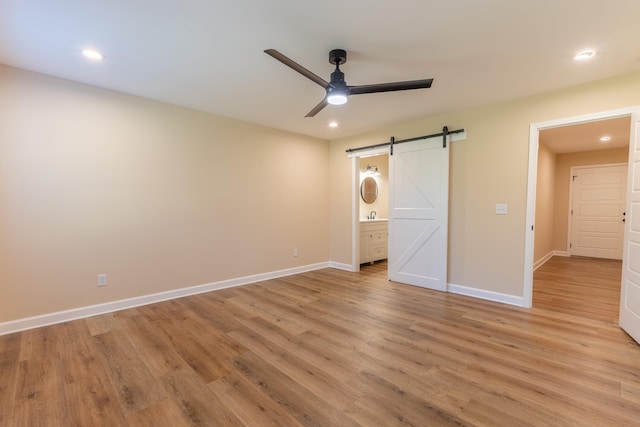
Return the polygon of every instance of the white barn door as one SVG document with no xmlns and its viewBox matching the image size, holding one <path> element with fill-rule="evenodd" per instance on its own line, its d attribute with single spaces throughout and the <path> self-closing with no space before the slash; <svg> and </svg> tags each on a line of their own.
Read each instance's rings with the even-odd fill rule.
<svg viewBox="0 0 640 427">
<path fill-rule="evenodd" d="M 449 144 L 443 149 L 443 138 L 439 137 L 393 145 L 393 154 L 389 158 L 389 245 L 388 268 L 389 280 L 443 291 L 447 289 L 448 190 L 449 164 Z"/>
<path fill-rule="evenodd" d="M 634 339 L 640 343 L 640 112 L 636 112 L 632 116 L 631 134 L 629 150 L 629 166 L 630 170 L 628 183 L 629 187 L 625 223 L 626 230 L 624 244 L 624 250 L 619 325 Z"/>
</svg>

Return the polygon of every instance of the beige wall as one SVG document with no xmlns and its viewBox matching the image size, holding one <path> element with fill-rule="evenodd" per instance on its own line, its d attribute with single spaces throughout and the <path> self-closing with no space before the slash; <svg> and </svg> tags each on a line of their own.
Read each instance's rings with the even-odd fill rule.
<svg viewBox="0 0 640 427">
<path fill-rule="evenodd" d="M 390 135 L 400 139 L 437 132 L 444 126 L 467 129 L 467 140 L 452 143 L 451 158 L 448 282 L 522 297 L 529 127 L 532 123 L 636 105 L 640 105 L 640 73 L 534 97 L 404 123 L 349 138 L 327 142 L 6 67 L 0 65 L 0 322 L 196 285 L 322 262 L 351 263 L 351 208 L 354 195 L 351 166 L 345 149 L 388 141 Z M 101 289 L 95 286 L 97 273 L 108 273 L 109 284 Z M 509 215 L 495 215 L 495 203 L 509 203 Z M 291 256 L 294 246 L 301 250 L 298 259 Z"/>
<path fill-rule="evenodd" d="M 524 252 L 529 134 L 530 124 L 597 112 L 640 105 L 640 72 L 591 84 L 536 96 L 399 124 L 358 136 L 332 141 L 330 153 L 330 187 L 331 259 L 336 262 L 351 263 L 351 199 L 352 195 L 351 164 L 345 153 L 346 149 L 384 142 L 391 136 L 401 139 L 438 132 L 445 124 L 451 129 L 466 128 L 467 140 L 452 143 L 451 149 L 450 172 L 449 251 L 448 279 L 449 283 L 516 296 L 524 296 Z M 495 215 L 495 203 L 508 203 L 509 215 Z"/>
<path fill-rule="evenodd" d="M 327 261 L 329 257 L 328 188 L 328 142 L 6 67 L 0 65 L 0 323 L 46 313 Z M 108 273 L 108 286 L 96 287 L 96 274 Z M 300 256 L 293 258 L 293 248 L 299 248 Z"/>
<path fill-rule="evenodd" d="M 555 212 L 555 220 L 554 231 L 553 250 L 560 251 L 568 251 L 568 221 L 571 173 L 571 167 L 578 166 L 590 166 L 614 163 L 628 163 L 628 148 L 622 148 L 573 153 L 557 154 L 556 165 L 555 200 L 554 199 Z"/>
<path fill-rule="evenodd" d="M 554 218 L 555 214 L 554 207 L 556 179 L 556 154 L 544 144 L 540 142 L 538 152 L 538 161 L 536 191 L 535 228 L 534 251 L 534 264 L 539 261 L 553 251 L 554 235 Z"/>
</svg>

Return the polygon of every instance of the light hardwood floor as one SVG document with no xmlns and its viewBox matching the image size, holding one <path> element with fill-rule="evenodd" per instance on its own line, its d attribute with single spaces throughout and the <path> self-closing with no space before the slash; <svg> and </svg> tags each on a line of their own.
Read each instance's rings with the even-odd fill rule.
<svg viewBox="0 0 640 427">
<path fill-rule="evenodd" d="M 535 308 L 529 310 L 447 293 L 434 292 L 386 281 L 386 264 L 377 263 L 356 273 L 327 269 L 156 304 L 0 337 L 0 425 L 5 426 L 462 426 L 637 426 L 640 422 L 640 347 L 612 323 Z"/>
<path fill-rule="evenodd" d="M 533 293 L 532 303 L 534 307 L 570 314 L 617 324 L 619 316 L 619 311 L 622 261 L 617 260 L 576 257 L 566 257 L 554 256 L 534 272 Z"/>
</svg>

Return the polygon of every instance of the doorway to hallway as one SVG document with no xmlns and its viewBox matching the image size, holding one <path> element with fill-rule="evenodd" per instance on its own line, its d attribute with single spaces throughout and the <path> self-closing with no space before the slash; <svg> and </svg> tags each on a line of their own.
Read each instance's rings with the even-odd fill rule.
<svg viewBox="0 0 640 427">
<path fill-rule="evenodd" d="M 540 130 L 538 155 L 535 215 L 535 240 L 534 257 L 536 268 L 532 275 L 532 307 L 545 309 L 618 323 L 622 262 L 608 262 L 597 258 L 621 258 L 626 193 L 623 189 L 627 176 L 625 164 L 628 160 L 629 132 L 631 116 L 618 117 L 580 123 L 569 123 L 562 126 Z M 614 279 L 613 289 L 596 277 L 605 264 L 608 279 Z M 608 133 L 613 141 L 603 142 L 599 139 Z M 615 189 L 611 186 L 612 176 L 617 183 Z M 595 270 L 593 278 L 587 273 Z M 612 253 L 611 247 L 621 254 Z"/>
</svg>

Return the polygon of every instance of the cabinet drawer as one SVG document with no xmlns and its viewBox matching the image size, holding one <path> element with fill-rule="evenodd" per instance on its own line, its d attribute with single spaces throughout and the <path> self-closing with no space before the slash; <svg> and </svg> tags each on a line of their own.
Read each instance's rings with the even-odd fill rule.
<svg viewBox="0 0 640 427">
<path fill-rule="evenodd" d="M 371 256 L 374 260 L 378 260 L 383 259 L 387 257 L 387 248 L 386 244 L 380 244 L 376 245 L 371 246 Z"/>
<path fill-rule="evenodd" d="M 372 244 L 377 244 L 386 243 L 387 241 L 387 233 L 386 231 L 384 232 L 376 232 L 372 233 Z"/>
</svg>

